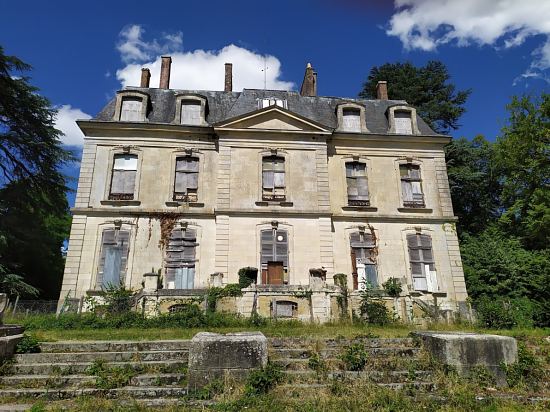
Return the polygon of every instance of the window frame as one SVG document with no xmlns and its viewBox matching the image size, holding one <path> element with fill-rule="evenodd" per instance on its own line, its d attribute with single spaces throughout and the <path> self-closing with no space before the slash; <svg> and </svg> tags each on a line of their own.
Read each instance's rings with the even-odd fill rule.
<svg viewBox="0 0 550 412">
<path fill-rule="evenodd" d="M 113 116 L 113 120 L 119 122 L 125 123 L 140 122 L 144 122 L 148 121 L 147 116 L 147 110 L 149 106 L 150 102 L 150 98 L 148 94 L 140 91 L 135 90 L 131 91 L 125 90 L 117 92 L 115 106 L 115 111 Z M 125 97 L 136 98 L 140 98 L 142 103 L 141 110 L 141 118 L 137 120 L 126 121 L 120 120 L 122 112 L 122 103 Z"/>
<path fill-rule="evenodd" d="M 194 148 L 182 147 L 171 152 L 170 171 L 171 176 L 169 180 L 169 190 L 165 204 L 169 207 L 174 207 L 184 203 L 186 203 L 195 207 L 201 207 L 203 206 L 204 197 L 208 194 L 200 189 L 203 188 L 203 177 L 205 173 L 205 153 L 202 151 Z M 197 199 L 196 201 L 174 200 L 175 185 L 176 162 L 178 157 L 191 157 L 198 158 L 198 166 Z"/>
<path fill-rule="evenodd" d="M 172 268 L 176 269 L 180 267 L 189 269 L 194 268 L 193 277 L 193 289 L 197 288 L 197 284 L 199 263 L 199 229 L 193 225 L 189 225 L 184 222 L 177 225 L 171 230 L 169 238 L 167 240 L 163 258 L 164 280 L 164 288 L 169 289 L 177 289 L 175 288 L 170 288 L 168 269 Z M 168 252 L 170 252 L 170 244 L 173 235 L 175 231 L 180 231 L 182 236 L 182 242 L 189 242 L 193 243 L 193 258 L 185 258 L 185 249 L 188 245 L 183 244 L 180 261 L 183 262 L 183 266 L 175 267 L 171 267 L 171 260 L 168 256 Z M 195 236 L 187 237 L 187 239 L 194 239 L 194 243 L 186 239 L 186 233 L 191 233 Z M 175 274 L 174 272 L 174 284 L 175 282 Z M 183 289 L 190 289 L 188 288 L 180 288 Z"/>
<path fill-rule="evenodd" d="M 377 249 L 378 251 L 377 242 L 377 235 L 361 230 L 355 229 L 348 232 L 348 245 L 350 252 L 350 258 L 355 252 L 355 250 L 370 251 L 369 253 L 361 253 L 365 256 L 360 257 L 360 259 L 369 259 L 372 263 L 363 263 L 374 268 L 376 283 L 371 286 L 376 287 L 380 286 L 379 277 L 378 262 Z M 353 290 L 359 290 L 358 275 L 356 280 L 354 275 L 352 275 L 353 278 Z M 364 246 L 354 246 L 354 242 L 352 238 L 355 235 L 359 235 L 359 242 Z M 365 276 L 368 282 L 369 274 L 365 267 Z M 366 237 L 372 238 L 372 242 L 367 242 Z M 352 263 L 352 274 L 353 274 L 353 262 Z M 357 256 L 355 253 L 355 257 L 357 260 Z M 355 287 L 357 283 L 357 288 Z"/>
<path fill-rule="evenodd" d="M 344 164 L 346 187 L 346 206 L 370 206 L 370 195 L 368 173 L 368 166 L 366 161 L 358 159 L 344 159 Z M 364 165 L 364 177 L 366 181 L 367 195 L 357 195 L 358 197 L 361 196 L 366 197 L 366 199 L 350 199 L 349 190 L 349 179 L 356 179 L 362 176 L 348 176 L 348 164 L 357 165 Z M 355 186 L 358 187 L 358 185 Z"/>
<path fill-rule="evenodd" d="M 412 285 L 412 290 L 422 292 L 429 292 L 428 281 L 428 274 L 426 273 L 425 266 L 427 263 L 430 267 L 430 272 L 434 271 L 437 275 L 437 270 L 435 256 L 433 248 L 433 237 L 431 233 L 425 233 L 424 231 L 418 232 L 420 231 L 412 232 L 410 231 L 405 233 L 404 240 L 409 272 Z M 416 288 L 414 278 L 423 279 L 426 284 L 426 288 Z M 415 272 L 413 270 L 413 264 L 420 264 L 422 276 L 415 276 Z M 416 244 L 421 246 L 415 246 L 411 248 L 409 242 L 409 236 L 416 236 Z M 411 259 L 411 250 L 419 250 L 419 259 Z M 423 236 L 429 238 L 429 247 L 425 246 L 422 246 L 421 239 Z M 430 249 L 431 259 L 425 259 L 424 250 Z"/>
<path fill-rule="evenodd" d="M 397 169 L 399 181 L 399 189 L 401 202 L 403 209 L 422 209 L 426 208 L 426 196 L 424 188 L 422 184 L 423 181 L 422 176 L 422 165 L 418 163 L 414 162 L 400 162 Z M 412 182 L 419 182 L 422 198 L 421 202 L 414 199 L 414 194 L 412 190 Z M 413 196 L 412 202 L 405 200 L 405 194 L 403 190 L 403 182 L 407 182 L 411 183 L 411 196 Z M 412 177 L 410 175 L 410 168 L 418 168 L 418 178 Z M 405 177 L 401 175 L 401 170 L 403 166 L 409 168 L 409 174 Z"/>
<path fill-rule="evenodd" d="M 419 135 L 421 134 L 418 128 L 417 119 L 417 113 L 415 108 L 409 106 L 403 105 L 396 105 L 394 106 L 390 106 L 387 110 L 388 123 L 389 125 L 388 133 L 403 136 Z M 397 133 L 395 125 L 395 112 L 409 112 L 411 120 L 411 124 L 412 134 L 407 134 Z"/>
<path fill-rule="evenodd" d="M 197 126 L 202 127 L 208 126 L 206 119 L 208 108 L 207 103 L 207 99 L 203 96 L 199 95 L 185 94 L 181 94 L 176 96 L 175 104 L 176 104 L 175 112 L 175 116 L 172 123 L 182 126 L 197 127 Z M 197 102 L 200 104 L 200 120 L 198 124 L 191 124 L 181 123 L 182 107 L 184 101 L 188 101 Z"/>
<path fill-rule="evenodd" d="M 175 166 L 173 172 L 174 173 L 173 180 L 172 201 L 192 203 L 198 202 L 199 183 L 200 173 L 200 158 L 191 154 L 182 155 L 176 156 L 175 161 Z M 194 192 L 189 192 L 190 188 L 186 186 L 187 192 L 176 192 L 176 185 L 178 173 L 185 174 L 185 175 L 196 174 L 196 188 L 190 190 L 194 190 Z M 196 171 L 192 170 L 177 170 L 178 159 L 196 160 Z"/>
<path fill-rule="evenodd" d="M 104 200 L 100 202 L 103 204 L 109 204 L 112 202 L 129 202 L 135 204 L 139 204 L 140 186 L 141 181 L 142 161 L 143 153 L 141 149 L 136 146 L 118 146 L 113 148 L 109 151 L 109 155 L 107 169 L 107 174 L 105 183 L 104 196 Z M 120 199 L 122 200 L 111 199 L 111 188 L 115 158 L 118 155 L 133 155 L 137 156 L 137 168 L 134 186 L 134 191 L 133 198 L 128 200 Z"/>
<path fill-rule="evenodd" d="M 336 111 L 337 119 L 337 127 L 335 132 L 350 133 L 370 133 L 366 124 L 365 106 L 361 104 L 350 102 L 338 104 Z M 359 116 L 360 126 L 358 130 L 353 131 L 344 129 L 343 114 L 344 110 L 359 110 Z"/>
<path fill-rule="evenodd" d="M 278 152 L 275 153 L 271 152 L 268 154 L 261 155 L 261 162 L 260 167 L 261 171 L 260 176 L 260 180 L 261 200 L 271 202 L 286 202 L 288 197 L 287 198 L 288 191 L 287 158 Z M 264 173 L 271 172 L 273 173 L 273 178 L 272 195 L 266 194 L 266 187 L 264 183 Z M 278 188 L 275 184 L 275 173 L 282 173 L 284 181 L 284 186 L 282 186 L 282 190 L 283 194 L 276 194 L 276 189 L 281 189 L 281 187 Z M 269 158 L 273 159 L 271 163 L 274 166 L 269 170 L 265 170 L 264 166 Z M 283 165 L 281 170 L 275 170 L 275 160 L 282 160 Z"/>
</svg>

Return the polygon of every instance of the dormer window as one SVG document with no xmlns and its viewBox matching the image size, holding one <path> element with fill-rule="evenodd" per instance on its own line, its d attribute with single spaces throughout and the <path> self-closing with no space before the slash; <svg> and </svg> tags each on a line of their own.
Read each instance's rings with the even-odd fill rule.
<svg viewBox="0 0 550 412">
<path fill-rule="evenodd" d="M 361 132 L 360 110 L 353 108 L 343 108 L 342 126 L 342 130 L 349 132 Z"/>
<path fill-rule="evenodd" d="M 404 135 L 417 135 L 421 132 L 418 130 L 416 110 L 412 107 L 404 105 L 396 106 L 389 107 L 387 113 L 389 125 L 389 133 Z"/>
<path fill-rule="evenodd" d="M 414 133 L 413 132 L 411 117 L 411 113 L 407 111 L 396 111 L 394 116 L 395 126 L 395 133 L 400 134 L 406 134 L 410 135 Z"/>
<path fill-rule="evenodd" d="M 146 121 L 146 115 L 149 102 L 149 95 L 145 93 L 138 91 L 123 90 L 118 92 L 117 94 L 115 110 L 113 117 L 113 121 L 130 122 L 141 122 Z"/>
<path fill-rule="evenodd" d="M 196 100 L 184 100 L 181 104 L 181 124 L 192 125 L 202 125 L 201 110 L 201 102 Z"/>
<path fill-rule="evenodd" d="M 287 100 L 283 99 L 269 98 L 264 98 L 266 99 L 261 99 L 258 101 L 260 109 L 272 106 L 276 106 L 281 107 L 287 109 Z"/>
</svg>

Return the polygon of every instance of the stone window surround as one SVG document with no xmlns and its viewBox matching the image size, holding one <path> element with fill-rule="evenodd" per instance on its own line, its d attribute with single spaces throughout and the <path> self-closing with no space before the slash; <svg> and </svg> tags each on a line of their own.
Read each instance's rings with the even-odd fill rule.
<svg viewBox="0 0 550 412">
<path fill-rule="evenodd" d="M 418 158 L 414 157 L 407 157 L 403 158 L 395 159 L 394 162 L 395 174 L 397 182 L 396 183 L 398 189 L 399 199 L 399 204 L 398 211 L 404 213 L 432 213 L 433 209 L 429 207 L 428 202 L 429 199 L 427 195 L 426 189 L 426 185 L 422 184 L 422 191 L 424 198 L 424 208 L 405 207 L 403 201 L 403 197 L 401 185 L 400 165 L 409 164 L 415 165 L 419 166 L 420 170 L 421 182 L 424 183 L 423 172 L 423 161 Z"/>
<path fill-rule="evenodd" d="M 116 146 L 109 150 L 109 160 L 107 172 L 107 177 L 105 187 L 103 200 L 99 203 L 103 205 L 140 205 L 141 203 L 139 199 L 139 193 L 141 177 L 143 151 L 139 148 L 135 146 Z M 114 162 L 115 155 L 124 155 L 126 154 L 136 155 L 138 157 L 137 162 L 136 178 L 134 188 L 134 195 L 132 200 L 109 200 Z"/>
<path fill-rule="evenodd" d="M 418 128 L 417 121 L 417 116 L 416 109 L 412 107 L 404 105 L 397 105 L 391 106 L 387 109 L 387 112 L 389 127 L 388 133 L 393 134 L 397 134 L 395 128 L 395 112 L 409 112 L 411 119 L 412 131 L 412 135 L 419 135 L 421 134 Z"/>
<path fill-rule="evenodd" d="M 346 267 L 348 268 L 346 273 L 349 273 L 349 276 L 347 280 L 349 289 L 353 291 L 353 282 L 352 271 L 351 254 L 350 237 L 352 233 L 361 232 L 370 233 L 374 232 L 375 238 L 375 248 L 380 249 L 378 248 L 379 242 L 379 229 L 372 227 L 366 224 L 359 224 L 355 225 L 344 227 L 343 236 L 343 241 L 346 248 L 342 250 L 348 250 Z M 387 279 L 383 279 L 379 270 L 381 262 L 380 255 L 378 252 L 376 255 L 376 262 L 379 285 L 381 285 Z"/>
<path fill-rule="evenodd" d="M 355 103 L 349 102 L 347 103 L 343 103 L 338 105 L 336 110 L 337 118 L 337 125 L 336 132 L 351 133 L 370 133 L 366 125 L 366 121 L 365 106 Z M 361 130 L 356 132 L 346 131 L 342 129 L 343 125 L 343 109 L 355 109 L 360 111 L 360 124 Z"/>
<path fill-rule="evenodd" d="M 445 286 L 444 277 L 440 273 L 438 268 L 441 263 L 437 257 L 434 248 L 434 230 L 427 227 L 420 226 L 418 227 L 407 227 L 401 230 L 401 235 L 404 255 L 405 259 L 406 275 L 407 287 L 410 292 L 420 293 L 423 295 L 431 295 L 433 292 L 423 291 L 417 291 L 414 289 L 412 272 L 410 261 L 407 238 L 407 235 L 414 234 L 424 234 L 430 236 L 432 244 L 432 251 L 434 262 L 435 271 L 437 275 L 437 280 L 440 287 L 443 291 L 446 290 Z"/>
<path fill-rule="evenodd" d="M 275 148 L 271 148 L 260 151 L 258 154 L 258 172 L 259 180 L 257 201 L 255 202 L 256 206 L 274 206 L 290 207 L 294 205 L 291 199 L 289 187 L 290 175 L 289 154 L 286 150 Z M 263 157 L 275 156 L 284 158 L 285 170 L 285 201 L 269 201 L 263 200 Z"/>
<path fill-rule="evenodd" d="M 203 283 L 199 282 L 200 278 L 201 251 L 202 239 L 202 226 L 196 222 L 180 219 L 174 225 L 172 229 L 175 229 L 179 227 L 183 227 L 195 230 L 196 236 L 196 240 L 197 244 L 195 247 L 195 281 L 194 285 L 195 289 L 203 287 Z M 162 265 L 161 267 L 163 275 L 163 287 L 167 290 L 165 271 L 165 258 L 166 250 L 163 250 L 161 260 L 162 258 Z"/>
<path fill-rule="evenodd" d="M 176 159 L 179 157 L 194 157 L 199 159 L 198 185 L 197 192 L 197 202 L 190 202 L 187 204 L 191 207 L 203 207 L 204 205 L 201 198 L 201 190 L 203 187 L 203 180 L 205 164 L 205 157 L 202 151 L 192 148 L 180 148 L 173 150 L 171 154 L 170 169 L 171 176 L 168 196 L 168 200 L 165 202 L 166 206 L 172 207 L 176 206 L 176 207 L 186 203 L 187 202 L 173 200 L 173 196 L 175 183 L 175 179 Z"/>
<path fill-rule="evenodd" d="M 115 111 L 113 118 L 114 121 L 120 121 L 121 112 L 122 108 L 122 102 L 125 97 L 136 97 L 142 99 L 141 120 L 143 122 L 147 121 L 147 110 L 149 103 L 150 98 L 148 94 L 140 91 L 134 91 L 124 90 L 117 92 L 116 96 Z"/>
<path fill-rule="evenodd" d="M 133 247 L 135 232 L 135 223 L 129 221 L 119 220 L 109 220 L 111 221 L 106 221 L 97 225 L 96 234 L 96 243 L 94 254 L 92 272 L 90 279 L 89 291 L 94 292 L 102 292 L 102 290 L 98 288 L 97 282 L 99 263 L 101 257 L 103 234 L 104 230 L 111 229 L 116 229 L 116 228 L 130 232 L 129 237 L 128 254 L 126 272 L 124 283 L 125 287 L 130 288 L 132 284 L 131 270 L 133 263 Z"/>
<path fill-rule="evenodd" d="M 346 189 L 343 195 L 343 210 L 362 211 L 376 211 L 379 209 L 371 204 L 373 204 L 371 195 L 372 193 L 370 185 L 370 177 L 373 173 L 372 168 L 372 163 L 371 158 L 365 155 L 357 154 L 348 154 L 341 157 L 342 161 L 340 166 L 343 179 L 343 185 Z M 370 206 L 356 206 L 348 204 L 347 188 L 346 167 L 347 162 L 358 162 L 366 164 L 366 174 L 368 187 L 369 197 Z"/>
<path fill-rule="evenodd" d="M 176 102 L 175 115 L 174 119 L 172 123 L 184 126 L 208 126 L 208 123 L 206 121 L 206 116 L 207 102 L 206 98 L 200 95 L 184 94 L 176 95 Z M 182 103 L 185 101 L 193 101 L 200 102 L 201 108 L 200 110 L 201 124 L 197 125 L 189 125 L 181 123 L 181 119 Z"/>
<path fill-rule="evenodd" d="M 258 269 L 258 284 L 261 284 L 261 273 L 262 269 L 261 260 L 261 232 L 265 230 L 276 228 L 287 232 L 288 242 L 288 269 L 287 273 L 288 277 L 288 285 L 293 285 L 294 252 L 293 254 L 294 246 L 294 233 L 292 225 L 281 221 L 270 221 L 257 224 L 256 227 L 256 266 Z"/>
</svg>

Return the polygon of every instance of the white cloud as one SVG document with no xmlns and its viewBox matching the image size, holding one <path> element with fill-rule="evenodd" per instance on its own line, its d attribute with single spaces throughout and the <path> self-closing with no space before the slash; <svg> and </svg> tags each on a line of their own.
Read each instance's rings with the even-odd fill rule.
<svg viewBox="0 0 550 412">
<path fill-rule="evenodd" d="M 62 143 L 68 146 L 76 146 L 80 147 L 83 146 L 83 141 L 84 135 L 77 125 L 75 121 L 81 119 L 89 119 L 92 117 L 81 110 L 77 108 L 74 108 L 70 105 L 61 105 L 58 109 L 55 125 L 56 128 L 63 132 L 64 136 L 59 137 Z"/>
<path fill-rule="evenodd" d="M 406 49 L 419 49 L 427 51 L 435 50 L 439 45 L 454 42 L 459 46 L 466 46 L 471 44 L 486 45 L 504 49 L 519 46 L 529 37 L 539 35 L 547 36 L 545 42 L 533 55 L 533 60 L 527 72 L 532 75 L 524 77 L 545 77 L 544 72 L 550 68 L 550 1 L 544 0 L 395 0 L 396 11 L 391 18 L 387 34 L 398 37 Z"/>
<path fill-rule="evenodd" d="M 148 67 L 151 71 L 151 87 L 158 87 L 161 62 L 160 55 L 170 52 L 172 60 L 170 87 L 176 89 L 203 90 L 224 90 L 224 62 L 233 63 L 233 91 L 240 91 L 244 88 L 264 88 L 264 56 L 244 48 L 231 44 L 219 50 L 210 51 L 199 49 L 192 51 L 181 51 L 182 40 L 181 33 L 173 35 L 165 34 L 161 42 L 155 39 L 149 42 L 142 40 L 143 29 L 138 25 L 133 25 L 121 32 L 121 41 L 118 46 L 122 59 L 127 65 L 115 73 L 122 86 L 139 86 L 141 67 Z M 281 64 L 277 57 L 266 55 L 265 62 L 268 68 L 266 76 L 266 88 L 271 89 L 280 89 L 287 90 L 294 87 L 294 83 L 281 80 Z"/>
</svg>

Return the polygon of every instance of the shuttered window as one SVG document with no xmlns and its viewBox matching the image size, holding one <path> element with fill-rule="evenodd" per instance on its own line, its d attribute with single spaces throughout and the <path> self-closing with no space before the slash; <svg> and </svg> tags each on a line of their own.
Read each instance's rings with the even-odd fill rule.
<svg viewBox="0 0 550 412">
<path fill-rule="evenodd" d="M 109 199 L 114 200 L 130 200 L 134 199 L 135 183 L 137 171 L 138 156 L 129 154 L 122 154 L 114 156 L 111 184 Z"/>
<path fill-rule="evenodd" d="M 403 203 L 404 207 L 425 207 L 424 196 L 423 196 L 420 170 L 420 166 L 411 164 L 402 164 L 400 167 L 400 174 Z"/>
<path fill-rule="evenodd" d="M 176 158 L 176 164 L 173 200 L 192 202 L 196 202 L 197 200 L 198 183 L 199 163 L 199 159 L 194 157 L 185 156 Z"/>
<path fill-rule="evenodd" d="M 127 265 L 130 232 L 125 230 L 107 229 L 102 232 L 102 241 L 101 245 L 100 258 L 98 266 L 97 287 L 102 288 L 110 286 L 118 286 L 124 283 Z"/>
<path fill-rule="evenodd" d="M 187 100 L 183 100 L 181 108 L 181 124 L 192 125 L 202 125 L 201 112 L 201 102 L 199 101 Z"/>
<path fill-rule="evenodd" d="M 350 234 L 350 244 L 352 251 L 352 259 L 354 259 L 352 266 L 356 272 L 352 275 L 357 278 L 357 282 L 354 282 L 360 290 L 361 289 L 365 288 L 367 283 L 371 286 L 378 287 L 376 255 L 376 244 L 374 236 L 373 234 L 361 232 L 355 232 Z"/>
<path fill-rule="evenodd" d="M 349 205 L 368 206 L 369 202 L 368 183 L 366 173 L 366 164 L 359 162 L 346 162 L 346 177 L 347 185 L 348 203 Z"/>
<path fill-rule="evenodd" d="M 403 134 L 412 135 L 412 128 L 411 113 L 407 111 L 396 111 L 394 114 L 395 129 L 395 133 L 399 134 Z"/>
<path fill-rule="evenodd" d="M 348 109 L 343 109 L 342 114 L 342 130 L 350 132 L 361 132 L 360 115 L 360 109 L 354 109 L 346 108 Z"/>
<path fill-rule="evenodd" d="M 142 121 L 142 109 L 143 103 L 142 98 L 136 97 L 131 97 L 130 96 L 122 98 L 122 103 L 120 115 L 120 121 Z"/>
<path fill-rule="evenodd" d="M 409 253 L 409 257 L 414 289 L 421 291 L 427 291 L 430 289 L 428 283 L 432 271 L 435 272 L 435 264 L 432 249 L 431 239 L 429 235 L 419 234 L 411 234 L 407 236 L 407 241 Z"/>
<path fill-rule="evenodd" d="M 268 156 L 263 158 L 262 165 L 262 196 L 263 200 L 285 200 L 285 160 L 283 157 L 273 156 Z"/>
<path fill-rule="evenodd" d="M 169 289 L 194 289 L 196 257 L 196 246 L 198 245 L 196 239 L 196 231 L 192 229 L 187 229 L 177 228 L 172 230 L 169 240 L 167 244 L 165 259 L 166 277 L 166 287 Z"/>
</svg>

